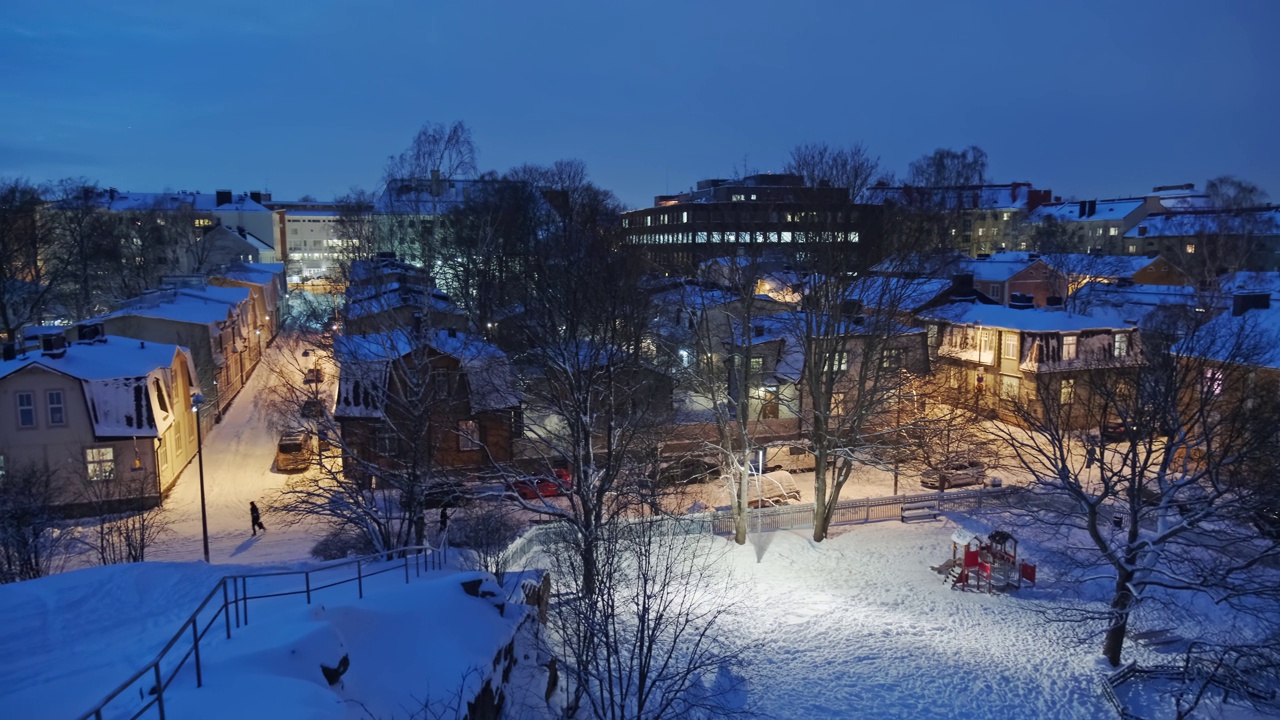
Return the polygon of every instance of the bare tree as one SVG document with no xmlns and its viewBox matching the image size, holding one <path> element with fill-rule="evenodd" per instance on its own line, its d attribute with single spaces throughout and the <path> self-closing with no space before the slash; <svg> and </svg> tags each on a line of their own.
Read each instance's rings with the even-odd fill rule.
<svg viewBox="0 0 1280 720">
<path fill-rule="evenodd" d="M 45 261 L 51 251 L 52 234 L 48 214 L 41 210 L 45 203 L 41 189 L 19 179 L 2 179 L 0 183 L 0 337 L 14 341 L 17 329 L 37 321 L 49 302 L 57 278 L 49 276 Z"/>
<path fill-rule="evenodd" d="M 1262 328 L 1256 313 L 1205 320 L 1202 313 L 1153 313 L 1137 349 L 1118 341 L 1097 346 L 1071 378 L 1070 393 L 1044 372 L 1033 397 L 1018 410 L 1024 430 L 998 425 L 994 427 L 1033 479 L 1034 520 L 1059 526 L 1065 557 L 1080 559 L 1080 578 L 1096 577 L 1099 565 L 1108 570 L 1113 590 L 1107 611 L 1072 616 L 1105 623 L 1104 656 L 1117 666 L 1131 619 L 1140 608 L 1173 613 L 1172 605 L 1159 605 L 1171 592 L 1197 595 L 1254 616 L 1264 627 L 1275 622 L 1258 614 L 1258 606 L 1279 598 L 1274 580 L 1262 567 L 1277 554 L 1277 542 L 1259 537 L 1250 521 L 1262 496 L 1253 471 L 1275 457 L 1277 384 L 1258 368 L 1275 365 L 1271 353 L 1277 341 Z"/>
<path fill-rule="evenodd" d="M 784 168 L 784 172 L 800 175 L 807 187 L 823 187 L 848 188 L 851 198 L 857 198 L 879 172 L 879 160 L 872 157 L 862 144 L 855 144 L 847 148 L 837 148 L 824 143 L 800 144 L 792 149 L 789 161 Z"/>
<path fill-rule="evenodd" d="M 47 467 L 23 466 L 7 468 L 0 472 L 0 584 L 38 578 L 57 571 L 65 560 L 66 541 L 69 536 L 59 526 L 59 514 L 55 503 L 54 473 Z"/>
<path fill-rule="evenodd" d="M 83 179 L 65 179 L 56 184 L 51 194 L 51 210 L 57 247 L 42 260 L 60 280 L 56 293 L 66 317 L 71 320 L 79 320 L 95 316 L 111 308 L 120 254 L 120 245 L 101 206 L 98 187 Z"/>
<path fill-rule="evenodd" d="M 439 123 L 426 122 L 419 130 L 406 150 L 396 156 L 389 158 L 385 172 L 386 179 L 430 179 L 433 173 L 447 179 L 476 175 L 476 149 L 471 131 L 462 121 L 456 121 L 447 127 Z"/>
<path fill-rule="evenodd" d="M 551 548 L 553 571 L 567 591 L 552 605 L 550 629 L 553 652 L 563 660 L 568 696 L 566 718 L 720 718 L 746 714 L 743 682 L 737 673 L 748 649 L 727 643 L 721 634 L 727 631 L 728 612 L 741 592 L 720 560 L 723 553 L 713 537 L 681 534 L 672 523 L 657 518 L 612 525 L 600 538 L 599 564 L 591 587 L 583 584 L 582 556 L 572 548 L 573 542 Z"/>
<path fill-rule="evenodd" d="M 130 499 L 157 495 L 159 487 L 154 473 L 124 470 L 114 480 L 106 481 L 82 478 L 82 499 L 93 510 L 94 520 L 86 541 L 98 562 L 102 565 L 145 561 L 149 549 L 171 530 L 171 522 L 161 511 L 158 496 L 154 508 L 122 509 L 122 505 L 130 503 Z"/>
<path fill-rule="evenodd" d="M 982 185 L 987 182 L 987 153 L 980 148 L 972 146 L 960 151 L 941 148 L 910 163 L 906 182 L 917 187 L 932 188 L 952 188 L 966 186 Z"/>
</svg>

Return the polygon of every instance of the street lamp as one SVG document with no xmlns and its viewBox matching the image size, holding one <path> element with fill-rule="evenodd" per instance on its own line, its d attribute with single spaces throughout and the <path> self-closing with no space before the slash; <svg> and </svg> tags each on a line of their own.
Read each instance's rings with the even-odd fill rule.
<svg viewBox="0 0 1280 720">
<path fill-rule="evenodd" d="M 203 464 L 202 441 L 202 432 L 200 418 L 200 409 L 205 400 L 201 394 L 197 393 L 192 395 L 192 410 L 195 415 L 197 440 L 197 451 L 199 478 L 201 516 L 202 528 L 203 555 L 206 563 L 210 563 L 209 537 Z"/>
</svg>

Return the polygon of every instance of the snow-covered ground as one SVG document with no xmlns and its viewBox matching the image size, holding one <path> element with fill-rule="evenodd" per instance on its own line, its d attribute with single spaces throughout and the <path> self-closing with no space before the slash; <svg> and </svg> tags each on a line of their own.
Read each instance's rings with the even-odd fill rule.
<svg viewBox="0 0 1280 720">
<path fill-rule="evenodd" d="M 1009 518 L 950 513 L 945 521 L 906 525 L 892 521 L 849 527 L 823 543 L 812 543 L 805 531 L 765 533 L 742 547 L 717 538 L 725 554 L 721 566 L 737 578 L 742 593 L 722 631 L 753 646 L 745 670 L 750 700 L 766 717 L 810 719 L 916 717 L 977 718 L 1106 718 L 1113 713 L 1101 698 L 1098 682 L 1108 670 L 1099 660 L 1097 636 L 1080 643 L 1080 626 L 1047 622 L 1042 612 L 1048 602 L 1098 607 L 1104 598 L 1056 572 L 1051 549 L 1034 531 L 1020 528 L 1020 555 L 1040 562 L 1039 586 L 998 594 L 953 590 L 930 568 L 951 557 L 951 539 L 955 530 L 986 532 Z M 378 718 L 409 717 L 413 698 L 440 697 L 440 686 L 420 686 L 402 663 L 449 660 L 462 668 L 472 662 L 459 598 L 430 599 L 411 590 L 370 593 L 356 601 L 348 596 L 307 607 L 300 598 L 275 600 L 270 613 L 255 609 L 254 623 L 228 641 L 218 639 L 203 650 L 210 667 L 205 690 L 180 689 L 172 702 L 188 717 L 256 716 L 277 718 L 348 717 L 352 698 L 375 704 Z M 0 616 L 5 617 L 0 665 L 0 717 L 67 717 L 83 710 L 152 657 L 222 573 L 246 569 L 191 562 L 93 568 L 0 588 Z M 353 665 L 374 676 L 353 675 L 343 690 L 331 690 L 298 668 L 297 652 L 330 654 L 339 644 L 349 649 Z M 1125 657 L 1149 663 L 1172 659 L 1146 647 L 1128 646 Z M 390 681 L 375 680 L 381 662 L 398 663 Z"/>
</svg>

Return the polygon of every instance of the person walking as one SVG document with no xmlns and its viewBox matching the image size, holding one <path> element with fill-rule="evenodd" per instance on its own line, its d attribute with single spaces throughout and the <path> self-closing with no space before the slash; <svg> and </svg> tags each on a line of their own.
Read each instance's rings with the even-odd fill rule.
<svg viewBox="0 0 1280 720">
<path fill-rule="evenodd" d="M 256 536 L 258 530 L 261 529 L 264 533 L 266 529 L 261 520 L 260 512 L 255 502 L 250 501 L 251 527 L 253 536 Z"/>
</svg>

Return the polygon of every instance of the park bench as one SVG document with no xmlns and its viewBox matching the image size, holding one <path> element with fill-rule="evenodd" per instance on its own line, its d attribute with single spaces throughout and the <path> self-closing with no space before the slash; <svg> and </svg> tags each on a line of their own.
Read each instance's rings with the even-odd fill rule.
<svg viewBox="0 0 1280 720">
<path fill-rule="evenodd" d="M 940 512 L 935 501 L 921 501 L 919 502 L 904 503 L 901 507 L 901 521 L 905 523 L 912 520 L 923 519 L 935 520 L 939 516 Z"/>
</svg>

